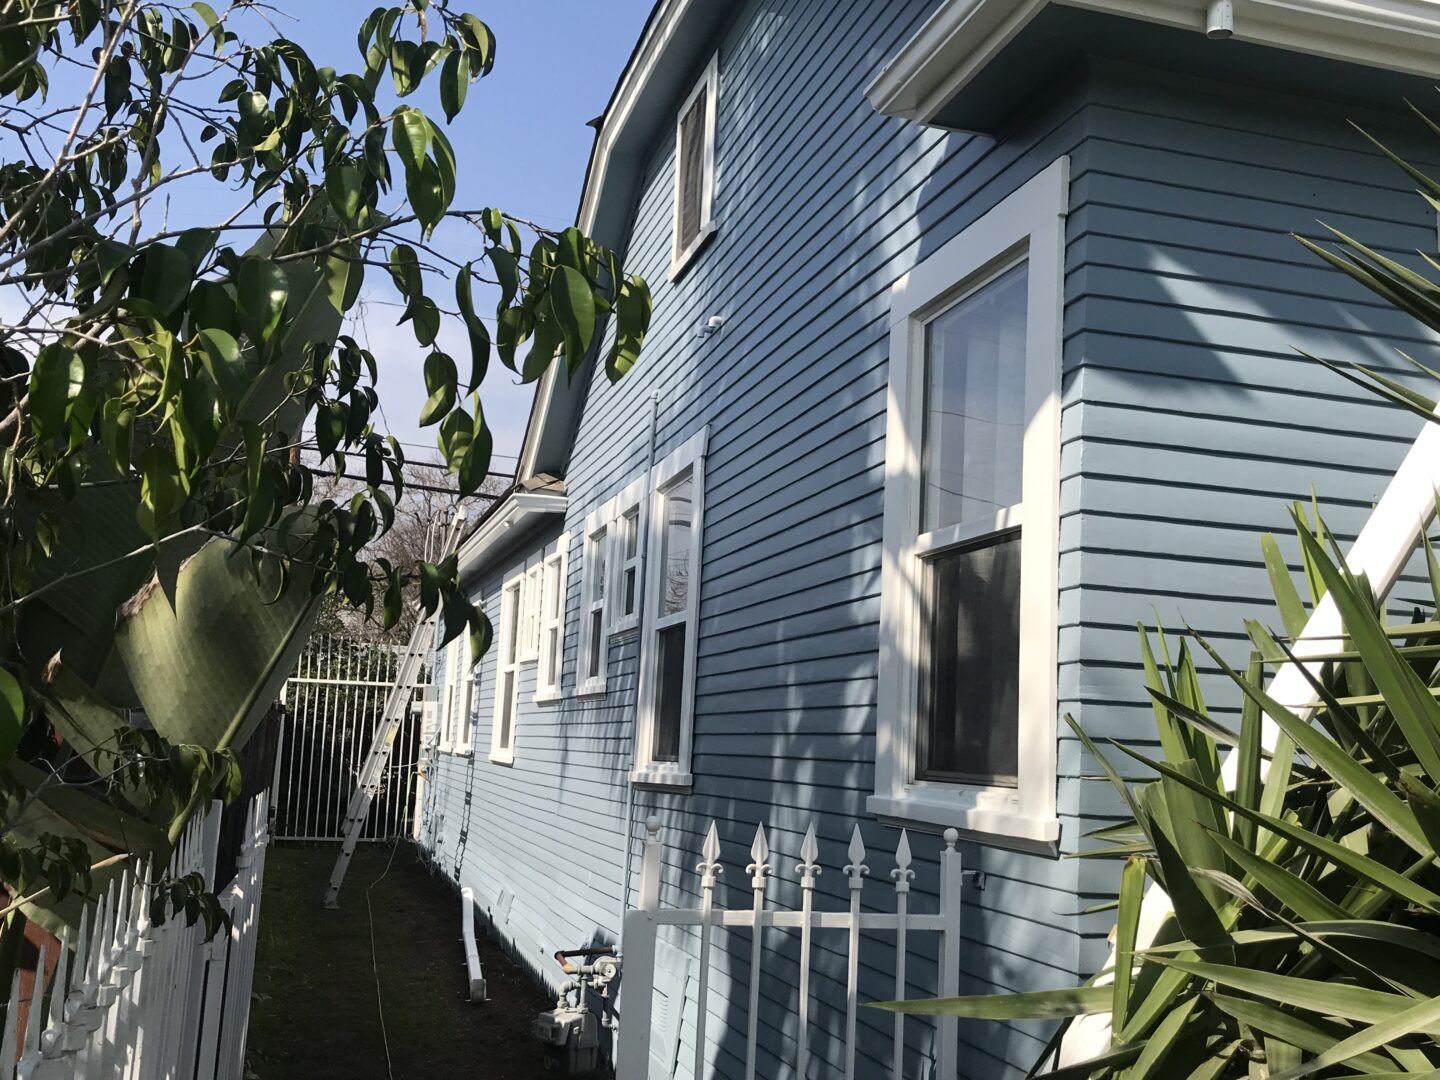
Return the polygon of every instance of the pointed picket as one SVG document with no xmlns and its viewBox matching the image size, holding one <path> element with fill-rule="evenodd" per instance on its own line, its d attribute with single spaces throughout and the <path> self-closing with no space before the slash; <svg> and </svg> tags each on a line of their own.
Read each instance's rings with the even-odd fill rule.
<svg viewBox="0 0 1440 1080">
<path fill-rule="evenodd" d="M 823 871 L 818 864 L 819 848 L 813 821 L 807 829 L 801 848 L 802 862 L 797 865 L 802 891 L 802 908 L 798 1010 L 797 1075 L 801 1078 L 808 1076 L 809 1048 L 810 977 L 811 967 L 813 895 L 815 880 Z"/>
<path fill-rule="evenodd" d="M 753 927 L 748 1001 L 745 1080 L 756 1080 L 756 1051 L 758 1031 L 760 980 L 763 957 L 763 941 L 766 891 L 771 868 L 769 864 L 770 850 L 763 824 L 758 824 L 751 848 L 752 861 L 746 868 L 751 877 Z"/>
<path fill-rule="evenodd" d="M 702 849 L 701 862 L 695 867 L 701 878 L 700 959 L 694 1046 L 694 1080 L 702 1080 L 705 1074 L 706 1032 L 708 1021 L 708 988 L 712 931 L 712 916 L 716 878 L 724 872 L 719 860 L 721 851 L 716 822 L 712 819 Z"/>
<path fill-rule="evenodd" d="M 864 878 L 869 875 L 870 869 L 865 863 L 866 851 L 858 822 L 854 825 L 847 851 L 849 861 L 843 868 L 849 882 L 850 916 L 848 927 L 845 1062 L 844 1080 L 855 1080 L 855 1068 L 858 1008 L 859 958 L 861 893 L 864 887 Z"/>
</svg>

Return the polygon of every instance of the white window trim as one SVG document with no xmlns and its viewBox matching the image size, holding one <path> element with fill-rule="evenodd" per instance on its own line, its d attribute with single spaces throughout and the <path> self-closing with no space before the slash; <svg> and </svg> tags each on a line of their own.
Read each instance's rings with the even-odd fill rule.
<svg viewBox="0 0 1440 1080">
<path fill-rule="evenodd" d="M 667 618 L 667 627 L 682 617 L 686 626 L 686 638 L 679 751 L 675 762 L 650 761 L 650 749 L 653 743 L 659 600 L 664 570 L 660 557 L 648 557 L 643 600 L 643 627 L 640 661 L 640 681 L 634 744 L 634 763 L 630 776 L 632 783 L 656 786 L 689 787 L 693 782 L 691 767 L 694 719 L 695 678 L 698 638 L 698 618 L 702 572 L 701 558 L 703 546 L 705 461 L 708 442 L 707 426 L 653 467 L 649 489 L 649 530 L 644 551 L 652 556 L 661 550 L 664 515 L 657 511 L 658 501 L 664 498 L 664 489 L 685 472 L 691 472 L 693 491 L 689 587 L 686 614 Z"/>
<path fill-rule="evenodd" d="M 672 281 L 678 278 L 717 229 L 713 214 L 716 179 L 716 157 L 715 148 L 718 84 L 718 53 L 712 56 L 700 78 L 685 99 L 676 115 L 674 187 L 672 214 L 672 259 L 668 279 Z M 694 240 L 684 249 L 680 250 L 681 152 L 681 128 L 683 119 L 701 92 L 706 93 L 703 169 L 701 191 L 701 224 Z"/>
<path fill-rule="evenodd" d="M 959 828 L 982 837 L 1048 844 L 1057 840 L 1058 597 L 1060 388 L 1065 235 L 1070 161 L 1063 156 L 912 270 L 892 288 L 876 769 L 876 789 L 867 810 L 885 819 Z M 1024 257 L 1028 262 L 1023 503 L 984 528 L 1022 526 L 1020 621 L 1019 774 L 1015 788 L 916 781 L 915 774 L 918 713 L 921 569 L 919 555 L 925 325 L 964 293 Z"/>
<path fill-rule="evenodd" d="M 474 673 L 468 632 L 463 632 L 444 647 L 445 674 L 444 697 L 441 703 L 440 738 L 440 750 L 447 753 L 469 754 L 473 747 L 473 719 Z"/>
<path fill-rule="evenodd" d="M 542 565 L 536 564 L 523 573 L 517 619 L 517 632 L 519 636 L 517 650 L 518 663 L 536 663 L 539 657 L 541 596 L 542 590 Z"/>
<path fill-rule="evenodd" d="M 540 603 L 537 621 L 539 629 L 537 687 L 532 699 L 535 703 L 546 703 L 560 700 L 563 696 L 563 667 L 566 618 L 568 606 L 568 553 L 571 534 L 565 533 L 558 538 L 555 551 L 543 560 L 538 593 Z M 545 643 L 552 629 L 556 631 L 556 644 L 553 653 L 546 655 Z M 552 602 L 552 588 L 558 591 L 558 605 Z"/>
<path fill-rule="evenodd" d="M 643 603 L 646 529 L 648 525 L 648 475 L 643 474 L 633 480 L 607 503 L 605 510 L 613 524 L 610 533 L 613 545 L 609 565 L 612 580 L 607 583 L 607 595 L 613 598 L 609 603 L 610 611 L 608 634 L 614 636 L 634 631 L 639 627 Z M 635 510 L 637 535 L 636 554 L 632 560 L 624 560 L 620 537 L 615 527 L 631 510 Z M 619 598 L 623 595 L 624 572 L 633 565 L 636 575 L 637 604 L 634 612 L 627 616 L 621 611 Z"/>
<path fill-rule="evenodd" d="M 586 518 L 582 559 L 582 576 L 576 696 L 600 696 L 606 693 L 609 636 L 607 626 L 611 597 L 611 580 L 610 563 L 616 551 L 613 534 L 613 511 L 614 499 L 598 509 L 590 512 Z M 594 599 L 596 566 L 603 560 L 605 578 L 603 595 L 598 607 L 600 616 L 598 673 L 593 676 L 586 676 L 591 648 L 591 628 L 598 605 Z"/>
<path fill-rule="evenodd" d="M 514 661 L 507 663 L 510 639 L 521 630 L 520 614 L 524 603 L 525 575 L 519 574 L 506 581 L 501 592 L 500 630 L 496 658 L 496 674 L 492 715 L 490 761 L 499 764 L 513 764 L 519 713 L 519 670 L 521 663 L 518 654 Z M 500 738 L 502 724 L 503 702 L 501 691 L 507 671 L 512 674 L 510 701 L 511 720 L 508 745 L 502 744 Z"/>
</svg>

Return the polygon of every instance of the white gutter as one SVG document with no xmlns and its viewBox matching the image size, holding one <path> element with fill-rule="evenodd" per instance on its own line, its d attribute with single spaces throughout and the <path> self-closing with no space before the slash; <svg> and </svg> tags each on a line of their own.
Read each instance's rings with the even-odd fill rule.
<svg viewBox="0 0 1440 1080">
<path fill-rule="evenodd" d="M 1034 18 L 1052 3 L 1205 33 L 1211 0 L 947 0 L 885 67 L 865 91 L 872 105 L 884 114 L 927 123 Z M 1435 0 L 1387 0 L 1383 3 L 1354 0 L 1233 0 L 1234 33 L 1232 39 L 1422 76 L 1440 75 L 1440 3 Z"/>
<path fill-rule="evenodd" d="M 460 573 L 481 562 L 490 553 L 507 539 L 512 529 L 532 524 L 541 518 L 564 513 L 568 504 L 567 496 L 553 492 L 515 490 L 505 497 L 501 504 L 482 521 L 479 527 L 461 546 L 458 559 Z"/>
</svg>

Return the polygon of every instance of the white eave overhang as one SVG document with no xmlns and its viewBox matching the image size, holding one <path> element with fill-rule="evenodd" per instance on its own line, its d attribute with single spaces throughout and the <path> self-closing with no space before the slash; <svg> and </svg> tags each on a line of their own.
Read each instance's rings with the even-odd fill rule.
<svg viewBox="0 0 1440 1080">
<path fill-rule="evenodd" d="M 565 514 L 568 499 L 563 493 L 513 490 L 483 518 L 476 529 L 462 544 L 459 552 L 458 567 L 462 576 L 470 569 L 480 566 L 493 553 L 501 549 L 546 518 Z"/>
<path fill-rule="evenodd" d="M 931 124 L 974 84 L 1032 24 L 1058 10 L 1107 16 L 1193 33 L 1204 40 L 1212 0 L 947 0 L 888 64 L 865 91 L 874 108 L 885 114 Z M 1209 42 L 1218 61 L 1229 44 L 1255 46 L 1414 76 L 1440 76 L 1440 0 L 1233 0 L 1233 35 L 1225 41 Z"/>
</svg>

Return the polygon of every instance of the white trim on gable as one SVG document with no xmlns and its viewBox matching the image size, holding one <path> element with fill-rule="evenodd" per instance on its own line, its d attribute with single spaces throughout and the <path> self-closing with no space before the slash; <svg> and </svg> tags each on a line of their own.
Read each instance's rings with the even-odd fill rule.
<svg viewBox="0 0 1440 1080">
<path fill-rule="evenodd" d="M 1058 567 L 1061 333 L 1065 217 L 1068 209 L 1069 161 L 1062 157 L 913 269 L 892 290 L 875 792 L 866 807 L 881 818 L 959 828 L 975 834 L 1044 843 L 1056 841 Z M 1019 624 L 1019 773 L 1014 787 L 917 780 L 921 619 L 926 566 L 921 547 L 921 446 L 924 424 L 924 354 L 927 323 L 970 290 L 1023 261 L 1027 266 L 1022 501 L 984 529 L 1021 529 Z M 946 543 L 965 539 L 956 533 Z"/>
<path fill-rule="evenodd" d="M 1206 33 L 1211 0 L 946 0 L 865 90 L 872 105 L 884 114 L 927 123 L 966 86 L 1049 4 L 1054 3 Z M 1352 0 L 1249 0 L 1234 5 L 1232 39 L 1429 77 L 1440 67 L 1440 6 L 1432 0 L 1385 0 L 1381 3 Z"/>
</svg>

